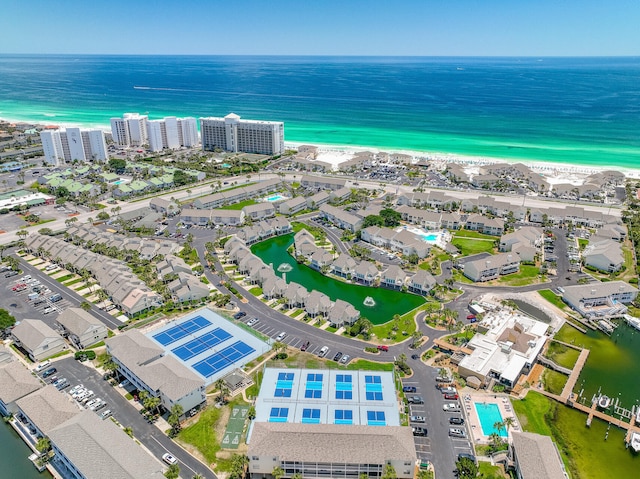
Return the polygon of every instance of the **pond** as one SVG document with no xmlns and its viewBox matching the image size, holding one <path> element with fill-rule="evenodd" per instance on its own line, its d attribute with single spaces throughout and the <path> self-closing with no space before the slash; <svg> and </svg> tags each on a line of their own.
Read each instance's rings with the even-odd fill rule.
<svg viewBox="0 0 640 479">
<path fill-rule="evenodd" d="M 369 287 L 346 283 L 326 276 L 305 265 L 300 264 L 287 252 L 287 248 L 293 243 L 293 234 L 268 239 L 251 247 L 252 252 L 267 264 L 272 266 L 278 276 L 285 277 L 287 282 L 296 282 L 305 287 L 308 291 L 316 290 L 325 294 L 333 300 L 341 299 L 353 305 L 360 313 L 374 324 L 382 324 L 392 319 L 395 314 L 402 315 L 425 303 L 425 299 L 417 295 L 381 288 Z"/>
</svg>

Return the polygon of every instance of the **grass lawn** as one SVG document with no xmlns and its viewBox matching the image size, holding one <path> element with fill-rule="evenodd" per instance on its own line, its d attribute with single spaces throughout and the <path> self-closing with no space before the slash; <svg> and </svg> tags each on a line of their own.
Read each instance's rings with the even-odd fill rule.
<svg viewBox="0 0 640 479">
<path fill-rule="evenodd" d="M 483 461 L 479 461 L 479 471 L 483 479 L 502 479 L 507 478 L 510 476 L 505 476 L 501 467 L 492 465 L 490 462 Z"/>
<path fill-rule="evenodd" d="M 497 281 L 499 284 L 511 286 L 523 286 L 540 282 L 538 277 L 539 275 L 539 267 L 531 265 L 521 265 L 519 272 L 500 277 Z"/>
<path fill-rule="evenodd" d="M 545 356 L 559 365 L 567 368 L 572 369 L 579 357 L 580 351 L 566 346 L 557 342 L 552 341 L 549 345 Z"/>
<path fill-rule="evenodd" d="M 552 291 L 548 289 L 540 290 L 539 289 L 538 294 L 546 300 L 558 308 L 563 310 L 566 309 L 566 304 L 562 301 L 561 297 L 557 295 Z"/>
<path fill-rule="evenodd" d="M 414 315 L 423 310 L 431 308 L 430 307 L 428 302 L 408 312 L 401 316 L 397 323 L 393 319 L 381 325 L 374 325 L 371 332 L 379 339 L 389 339 L 395 342 L 404 340 L 412 334 L 416 329 L 416 324 L 414 320 Z M 393 330 L 397 325 L 397 330 L 393 332 Z"/>
<path fill-rule="evenodd" d="M 220 442 L 215 433 L 215 428 L 222 414 L 222 410 L 214 407 L 210 407 L 201 413 L 198 422 L 181 430 L 177 437 L 182 442 L 193 445 L 204 457 L 209 465 L 216 462 L 216 454 L 220 449 Z"/>
<path fill-rule="evenodd" d="M 470 284 L 471 284 L 475 283 L 470 279 L 463 275 L 461 271 L 457 269 L 453 269 L 453 278 L 455 282 Z"/>
<path fill-rule="evenodd" d="M 568 379 L 568 376 L 553 370 L 548 369 L 543 373 L 542 380 L 545 390 L 557 395 L 560 395 Z"/>
<path fill-rule="evenodd" d="M 299 316 L 301 314 L 305 312 L 305 310 L 301 309 L 296 309 L 290 316 L 290 317 L 295 318 Z"/>
<path fill-rule="evenodd" d="M 84 281 L 83 278 L 80 277 L 68 282 L 69 283 L 65 283 L 65 286 L 69 287 L 70 286 L 74 284 L 78 283 L 82 281 Z"/>
<path fill-rule="evenodd" d="M 495 249 L 494 244 L 495 238 L 490 240 L 460 237 L 454 237 L 451 242 L 461 252 L 462 256 L 468 256 L 484 252 L 493 253 Z"/>
<path fill-rule="evenodd" d="M 62 283 L 74 277 L 74 274 L 68 274 L 56 279 L 58 282 Z"/>
<path fill-rule="evenodd" d="M 258 203 L 254 199 L 249 199 L 241 202 L 229 205 L 227 205 L 223 208 L 219 208 L 221 209 L 228 210 L 240 210 L 247 206 L 253 205 Z"/>
<path fill-rule="evenodd" d="M 253 294 L 255 296 L 259 296 L 263 294 L 263 291 L 261 287 L 255 287 L 250 289 L 249 288 L 249 293 Z"/>
<path fill-rule="evenodd" d="M 189 265 L 196 263 L 199 263 L 199 260 L 197 252 L 193 247 L 188 254 L 184 253 L 189 251 L 188 249 L 184 249 L 179 252 L 178 255 L 180 257 Z"/>
<path fill-rule="evenodd" d="M 588 479 L 605 479 L 621 477 L 633 477 L 640 464 L 640 456 L 635 456 L 624 445 L 624 431 L 615 427 L 608 428 L 608 424 L 598 419 L 594 419 L 590 427 L 586 427 L 586 414 L 553 401 L 538 393 L 529 392 L 524 400 L 513 401 L 513 407 L 525 431 L 551 436 L 556 443 L 564 462 L 573 478 Z M 603 439 L 608 430 L 608 440 Z"/>
<path fill-rule="evenodd" d="M 468 230 L 459 230 L 454 233 L 454 238 L 458 237 L 461 238 L 466 238 L 485 239 L 493 241 L 499 240 L 499 237 L 480 233 L 480 232 Z"/>
</svg>

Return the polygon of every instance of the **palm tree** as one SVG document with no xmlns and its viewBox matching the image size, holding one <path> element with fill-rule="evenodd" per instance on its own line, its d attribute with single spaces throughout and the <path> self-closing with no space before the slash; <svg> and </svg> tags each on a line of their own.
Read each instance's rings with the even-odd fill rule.
<svg viewBox="0 0 640 479">
<path fill-rule="evenodd" d="M 172 427 L 173 432 L 176 433 L 181 429 L 180 419 L 184 411 L 183 407 L 179 404 L 175 404 L 171 409 L 170 414 L 168 418 L 168 422 Z"/>
<path fill-rule="evenodd" d="M 511 417 L 506 417 L 503 421 L 505 428 L 506 426 L 507 431 L 513 426 L 515 425 L 515 420 L 514 418 L 510 416 Z"/>
<path fill-rule="evenodd" d="M 40 451 L 41 456 L 44 456 L 51 448 L 51 444 L 49 438 L 45 437 L 42 437 L 38 439 L 36 446 L 35 446 L 39 453 Z"/>
<path fill-rule="evenodd" d="M 222 379 L 218 379 L 215 383 L 215 387 L 219 392 L 219 394 L 220 402 L 224 403 L 226 395 L 229 393 L 229 389 L 227 386 L 225 381 L 221 378 Z"/>
<path fill-rule="evenodd" d="M 271 475 L 273 476 L 273 479 L 281 479 L 284 475 L 285 474 L 283 469 L 279 466 L 275 466 L 272 471 Z"/>
<path fill-rule="evenodd" d="M 178 465 L 179 464 L 171 464 L 168 468 L 164 473 L 164 476 L 168 479 L 179 479 L 180 469 Z"/>
</svg>

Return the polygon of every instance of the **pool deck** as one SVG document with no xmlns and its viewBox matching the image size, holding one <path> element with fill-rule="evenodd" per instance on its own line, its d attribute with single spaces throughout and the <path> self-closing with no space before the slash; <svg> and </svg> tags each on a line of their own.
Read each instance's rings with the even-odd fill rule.
<svg viewBox="0 0 640 479">
<path fill-rule="evenodd" d="M 487 444 L 491 441 L 489 436 L 484 435 L 480 421 L 474 405 L 476 403 L 496 404 L 504 421 L 508 416 L 513 418 L 515 422 L 508 431 L 505 427 L 507 435 L 504 439 L 511 440 L 510 430 L 518 431 L 522 430 L 520 424 L 511 404 L 510 400 L 506 395 L 494 394 L 483 394 L 476 391 L 469 392 L 468 390 L 460 391 L 460 400 L 466 421 L 469 426 L 468 430 L 470 431 L 472 438 L 473 444 Z"/>
</svg>

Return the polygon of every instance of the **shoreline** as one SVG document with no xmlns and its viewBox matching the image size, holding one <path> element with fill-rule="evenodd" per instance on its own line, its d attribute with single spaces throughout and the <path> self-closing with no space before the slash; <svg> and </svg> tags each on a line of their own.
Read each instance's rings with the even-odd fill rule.
<svg viewBox="0 0 640 479">
<path fill-rule="evenodd" d="M 472 170 L 484 165 L 499 163 L 523 164 L 535 172 L 540 174 L 551 183 L 559 183 L 566 182 L 578 184 L 582 184 L 582 179 L 591 174 L 609 170 L 616 170 L 624 174 L 627 178 L 640 179 L 640 165 L 636 168 L 623 168 L 616 166 L 595 166 L 539 160 L 496 157 L 488 157 L 436 151 L 420 151 L 403 149 L 353 145 L 327 144 L 299 141 L 285 141 L 285 148 L 296 148 L 302 145 L 312 145 L 318 148 L 319 156 L 323 154 L 337 154 L 350 155 L 339 161 L 328 161 L 335 166 L 351 158 L 355 153 L 365 151 L 405 154 L 412 156 L 414 160 L 424 159 L 436 163 L 441 163 L 442 167 L 449 163 L 459 164 Z M 15 123 L 25 123 L 39 125 L 55 125 L 62 128 L 72 127 L 89 128 L 97 128 L 109 133 L 111 132 L 110 124 L 100 123 L 94 124 L 79 122 L 56 122 L 56 115 L 50 115 L 51 123 L 35 120 L 11 118 L 4 117 L 0 111 L 0 122 Z M 327 161 L 319 157 L 318 161 Z"/>
</svg>

